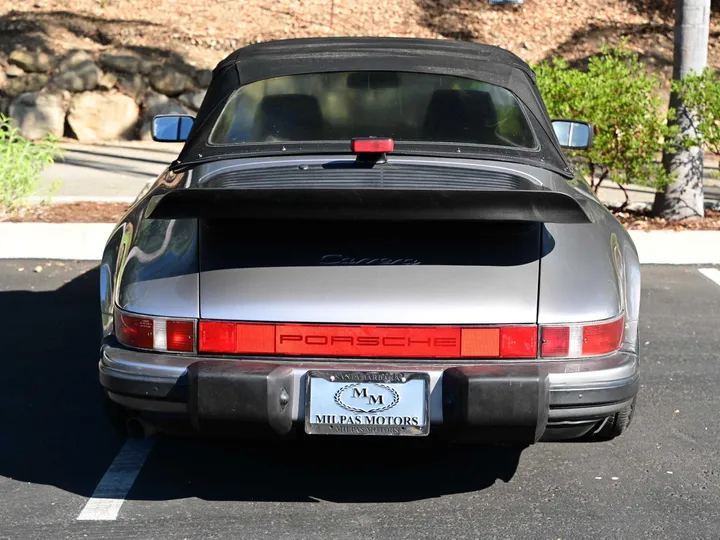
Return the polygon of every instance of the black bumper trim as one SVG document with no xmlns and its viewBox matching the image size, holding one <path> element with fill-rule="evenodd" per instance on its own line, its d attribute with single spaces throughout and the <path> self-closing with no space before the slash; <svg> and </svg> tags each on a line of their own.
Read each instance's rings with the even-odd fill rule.
<svg viewBox="0 0 720 540">
<path fill-rule="evenodd" d="M 484 438 L 507 440 L 518 436 L 529 443 L 538 440 L 546 426 L 555 422 L 591 420 L 602 414 L 613 414 L 626 401 L 636 395 L 639 387 L 638 373 L 628 378 L 592 386 L 550 387 L 548 374 L 539 366 L 498 364 L 493 365 L 455 366 L 444 370 L 442 378 L 443 427 L 459 433 L 479 434 Z M 211 423 L 231 421 L 263 424 L 278 433 L 288 433 L 294 420 L 293 404 L 299 403 L 302 396 L 292 395 L 297 382 L 293 380 L 293 367 L 279 363 L 273 364 L 220 359 L 197 359 L 179 379 L 119 373 L 100 361 L 100 382 L 107 391 L 117 396 L 126 396 L 139 406 L 145 401 L 157 408 L 162 401 L 178 410 L 183 409 L 197 427 L 202 428 Z"/>
</svg>

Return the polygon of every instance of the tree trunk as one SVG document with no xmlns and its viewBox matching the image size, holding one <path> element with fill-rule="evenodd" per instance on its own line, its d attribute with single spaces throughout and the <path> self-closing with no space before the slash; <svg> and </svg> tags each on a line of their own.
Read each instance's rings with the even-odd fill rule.
<svg viewBox="0 0 720 540">
<path fill-rule="evenodd" d="M 673 175 L 673 179 L 664 192 L 657 191 L 653 208 L 655 213 L 669 220 L 675 220 L 704 216 L 703 177 L 703 152 L 701 147 L 693 147 L 685 149 L 678 147 L 675 152 L 663 154 L 663 164 L 667 172 Z M 679 80 L 692 73 L 700 74 L 707 65 L 707 61 L 711 0 L 675 0 L 674 62 L 673 79 Z M 677 110 L 677 117 L 675 121 L 680 127 L 682 134 L 698 137 L 693 123 L 694 112 L 686 108 L 677 94 L 671 93 L 669 108 Z"/>
</svg>

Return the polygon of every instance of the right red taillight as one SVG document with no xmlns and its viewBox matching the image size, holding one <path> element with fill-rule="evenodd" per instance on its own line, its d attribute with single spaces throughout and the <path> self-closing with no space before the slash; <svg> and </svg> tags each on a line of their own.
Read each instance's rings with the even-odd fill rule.
<svg viewBox="0 0 720 540">
<path fill-rule="evenodd" d="M 541 331 L 541 356 L 545 358 L 572 358 L 601 355 L 610 353 L 619 349 L 622 343 L 624 331 L 624 317 L 609 322 L 584 325 L 580 324 L 563 326 L 542 326 Z"/>
</svg>

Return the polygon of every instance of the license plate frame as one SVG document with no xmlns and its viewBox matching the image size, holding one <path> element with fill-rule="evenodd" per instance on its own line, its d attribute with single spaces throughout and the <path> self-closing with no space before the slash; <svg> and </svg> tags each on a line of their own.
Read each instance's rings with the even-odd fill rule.
<svg viewBox="0 0 720 540">
<path fill-rule="evenodd" d="M 407 371 L 353 371 L 331 370 L 311 370 L 306 373 L 305 396 L 305 432 L 309 434 L 340 435 L 423 436 L 429 435 L 430 380 L 429 374 L 423 372 Z M 410 401 L 420 393 L 421 404 L 417 414 L 394 416 L 382 413 L 398 406 L 402 402 L 403 394 L 410 394 Z M 332 414 L 332 420 L 326 423 L 312 422 L 312 415 L 318 408 L 323 406 L 331 410 L 346 410 L 345 416 L 353 417 L 351 422 L 335 422 L 341 415 Z M 313 400 L 313 381 L 326 381 L 316 388 L 316 398 L 323 392 L 322 400 L 328 401 L 328 389 L 332 388 L 333 405 L 318 405 Z M 357 408 L 347 403 L 357 387 L 359 395 L 354 397 L 368 399 L 367 409 Z M 407 410 L 418 405 L 407 405 L 407 400 L 399 410 Z M 370 399 L 380 399 L 379 403 L 370 404 Z M 370 390 L 377 391 L 376 395 L 370 394 Z M 363 389 L 368 390 L 367 396 L 363 393 Z M 416 417 L 419 425 L 413 424 Z M 380 418 L 385 418 L 380 425 Z M 359 423 L 355 417 L 360 417 Z"/>
</svg>

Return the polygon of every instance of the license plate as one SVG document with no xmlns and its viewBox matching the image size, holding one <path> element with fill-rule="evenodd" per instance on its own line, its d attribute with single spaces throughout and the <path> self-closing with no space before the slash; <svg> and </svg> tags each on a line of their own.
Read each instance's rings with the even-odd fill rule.
<svg viewBox="0 0 720 540">
<path fill-rule="evenodd" d="M 311 434 L 366 435 L 390 435 L 394 436 L 427 435 L 429 431 L 429 377 L 427 373 L 407 372 L 310 371 L 307 375 L 305 402 L 305 432 Z"/>
</svg>

